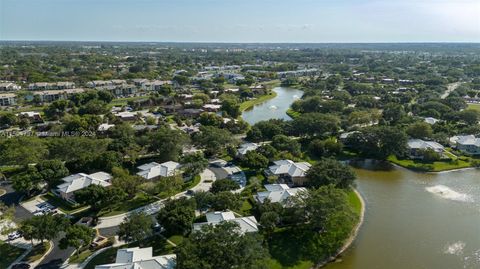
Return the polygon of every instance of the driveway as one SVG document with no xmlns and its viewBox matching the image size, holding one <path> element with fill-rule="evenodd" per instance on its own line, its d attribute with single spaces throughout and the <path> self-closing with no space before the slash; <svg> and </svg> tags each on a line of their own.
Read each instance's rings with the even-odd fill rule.
<svg viewBox="0 0 480 269">
<path fill-rule="evenodd" d="M 164 202 L 169 199 L 178 199 L 186 196 L 186 191 L 177 194 L 172 197 L 158 201 L 122 214 L 117 215 L 108 217 L 99 218 L 99 224 L 95 228 L 102 230 L 102 229 L 114 227 L 120 225 L 127 216 L 132 213 L 142 211 L 149 215 L 155 214 L 164 206 Z M 192 188 L 191 190 L 195 191 L 199 191 L 204 189 L 209 190 L 211 186 L 211 182 L 204 182 L 207 181 L 215 181 L 215 174 L 207 168 L 200 175 L 201 179 L 199 184 Z"/>
<path fill-rule="evenodd" d="M 15 208 L 15 219 L 19 221 L 27 219 L 32 217 L 33 215 L 27 210 L 21 206 L 20 207 L 20 203 L 24 195 L 21 193 L 15 191 L 9 183 L 8 185 L 4 185 L 0 187 L 6 190 L 6 193 L 4 195 L 0 196 L 0 202 L 1 202 L 8 206 L 12 206 L 12 204 Z"/>
</svg>

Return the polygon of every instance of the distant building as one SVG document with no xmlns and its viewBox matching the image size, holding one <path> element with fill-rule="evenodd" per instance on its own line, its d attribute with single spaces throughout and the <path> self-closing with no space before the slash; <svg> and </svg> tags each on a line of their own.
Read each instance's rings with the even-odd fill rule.
<svg viewBox="0 0 480 269">
<path fill-rule="evenodd" d="M 11 106 L 16 105 L 17 99 L 16 94 L 10 93 L 0 93 L 0 106 Z"/>
<path fill-rule="evenodd" d="M 47 82 L 39 82 L 35 83 L 32 83 L 28 85 L 28 89 L 33 91 L 40 90 L 57 90 L 74 89 L 75 87 L 75 83 L 71 82 L 55 82 L 51 83 Z"/>
<path fill-rule="evenodd" d="M 54 90 L 37 91 L 37 92 L 33 93 L 38 96 L 42 102 L 52 102 L 58 100 L 66 100 L 66 99 L 75 94 L 82 93 L 86 90 L 80 88 L 76 88 L 74 89 Z"/>
<path fill-rule="evenodd" d="M 91 185 L 99 185 L 105 187 L 111 186 L 111 182 L 112 176 L 105 172 L 98 172 L 89 175 L 82 173 L 75 174 L 62 178 L 63 184 L 58 185 L 55 191 L 60 197 L 68 201 L 74 202 L 74 192 L 78 191 Z"/>
<path fill-rule="evenodd" d="M 296 163 L 290 160 L 278 160 L 280 161 L 275 161 L 273 166 L 270 166 L 268 170 L 266 171 L 267 175 L 273 175 L 278 176 L 280 181 L 293 183 L 295 185 L 304 185 L 306 181 L 306 174 L 312 165 L 307 162 L 298 162 Z"/>
<path fill-rule="evenodd" d="M 153 256 L 153 251 L 152 247 L 143 248 L 136 247 L 132 248 L 122 249 L 117 250 L 117 253 L 115 263 L 110 264 L 98 265 L 95 266 L 95 269 L 174 269 L 176 266 L 176 255 L 174 254 L 159 256 Z"/>
<path fill-rule="evenodd" d="M 424 121 L 429 124 L 432 125 L 433 125 L 441 120 L 431 117 L 426 117 L 425 119 L 424 117 Z"/>
<path fill-rule="evenodd" d="M 234 222 L 238 224 L 242 233 L 254 232 L 258 232 L 258 225 L 257 221 L 254 216 L 242 217 L 236 218 L 233 212 L 229 211 L 225 211 L 223 212 L 209 212 L 206 214 L 207 222 L 201 223 L 194 223 L 192 228 L 196 231 L 200 230 L 205 225 L 215 225 L 219 224 L 223 222 Z"/>
<path fill-rule="evenodd" d="M 12 82 L 0 82 L 0 91 L 16 91 L 21 89 L 21 86 L 18 85 Z"/>
<path fill-rule="evenodd" d="M 141 171 L 136 174 L 138 175 L 148 180 L 149 180 L 160 177 L 166 177 L 173 176 L 179 173 L 179 170 L 181 166 L 178 162 L 169 161 L 159 164 L 155 162 L 148 163 L 140 166 L 137 168 Z"/>
<path fill-rule="evenodd" d="M 243 157 L 247 152 L 256 150 L 259 146 L 257 143 L 242 143 L 238 149 L 237 153 L 239 157 Z"/>
</svg>

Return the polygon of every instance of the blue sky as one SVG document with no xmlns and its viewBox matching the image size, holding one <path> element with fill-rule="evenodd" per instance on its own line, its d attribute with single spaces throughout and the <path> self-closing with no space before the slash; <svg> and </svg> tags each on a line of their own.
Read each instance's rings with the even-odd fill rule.
<svg viewBox="0 0 480 269">
<path fill-rule="evenodd" d="M 480 0 L 287 0 L 0 0 L 0 40 L 44 40 L 115 41 L 173 41 L 220 42 L 424 42 L 444 41 L 461 42 L 480 42 Z"/>
</svg>

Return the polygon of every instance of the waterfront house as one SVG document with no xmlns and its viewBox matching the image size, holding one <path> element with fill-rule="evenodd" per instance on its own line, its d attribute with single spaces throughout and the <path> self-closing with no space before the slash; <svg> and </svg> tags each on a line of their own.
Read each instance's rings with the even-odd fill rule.
<svg viewBox="0 0 480 269">
<path fill-rule="evenodd" d="M 115 263 L 110 264 L 98 265 L 95 266 L 95 269 L 174 269 L 176 266 L 176 255 L 172 254 L 159 256 L 153 256 L 153 251 L 152 247 L 143 248 L 135 247 L 134 248 L 118 249 L 116 256 Z"/>
<path fill-rule="evenodd" d="M 444 151 L 444 147 L 440 144 L 434 141 L 425 141 L 421 139 L 410 139 L 407 145 L 409 150 L 409 154 L 410 158 L 417 159 L 422 159 L 426 150 L 432 150 L 437 153 L 441 155 L 442 155 Z"/>
<path fill-rule="evenodd" d="M 312 165 L 307 162 L 294 162 L 290 160 L 279 160 L 274 162 L 274 165 L 270 166 L 266 173 L 268 175 L 272 175 L 277 176 L 280 182 L 288 183 L 292 183 L 295 185 L 301 186 L 305 184 L 306 180 L 306 174 Z"/>
<path fill-rule="evenodd" d="M 450 142 L 456 147 L 456 149 L 461 151 L 467 154 L 474 155 L 480 155 L 480 138 L 478 138 L 473 135 L 465 135 L 463 136 L 455 136 L 450 138 Z"/>
<path fill-rule="evenodd" d="M 257 221 L 254 216 L 240 217 L 236 218 L 232 211 L 225 211 L 221 212 L 209 212 L 206 214 L 207 222 L 199 223 L 193 223 L 193 230 L 197 231 L 201 229 L 204 225 L 216 225 L 226 221 L 230 222 L 234 222 L 238 224 L 242 233 L 254 232 L 258 232 L 258 225 Z"/>
<path fill-rule="evenodd" d="M 148 180 L 149 180 L 160 177 L 166 177 L 173 176 L 179 174 L 181 165 L 179 163 L 171 161 L 169 161 L 159 164 L 155 162 L 148 163 L 137 167 L 137 168 L 141 171 L 136 174 L 138 175 Z"/>
<path fill-rule="evenodd" d="M 75 174 L 62 178 L 63 183 L 57 186 L 56 190 L 54 191 L 57 195 L 66 200 L 71 202 L 75 202 L 74 197 L 74 193 L 77 191 L 87 187 L 91 185 L 97 185 L 107 187 L 111 185 L 111 181 L 112 177 L 111 175 L 105 172 L 98 172 L 88 175 L 89 174 L 79 173 Z"/>
</svg>

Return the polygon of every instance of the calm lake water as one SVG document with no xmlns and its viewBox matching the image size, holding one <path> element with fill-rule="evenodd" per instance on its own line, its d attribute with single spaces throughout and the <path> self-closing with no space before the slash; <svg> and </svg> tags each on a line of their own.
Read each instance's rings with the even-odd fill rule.
<svg viewBox="0 0 480 269">
<path fill-rule="evenodd" d="M 271 119 L 284 119 L 288 120 L 291 119 L 286 113 L 292 103 L 303 95 L 303 91 L 296 89 L 284 87 L 277 87 L 272 90 L 278 93 L 276 97 L 260 104 L 258 104 L 242 113 L 242 118 L 247 122 L 252 125 L 259 121 Z"/>
<path fill-rule="evenodd" d="M 432 174 L 418 173 L 388 165 L 380 165 L 366 161 L 357 164 L 355 170 L 358 176 L 357 187 L 366 201 L 366 210 L 365 221 L 361 228 L 358 236 L 352 246 L 341 258 L 341 262 L 330 264 L 325 268 L 332 269 L 458 269 L 462 268 L 475 269 L 480 268 L 480 170 L 467 170 Z M 285 88 L 275 88 L 278 96 L 243 113 L 243 118 L 251 124 L 271 118 L 289 119 L 285 112 L 294 100 L 302 95 L 302 91 Z M 270 108 L 275 105 L 277 109 Z"/>
</svg>

